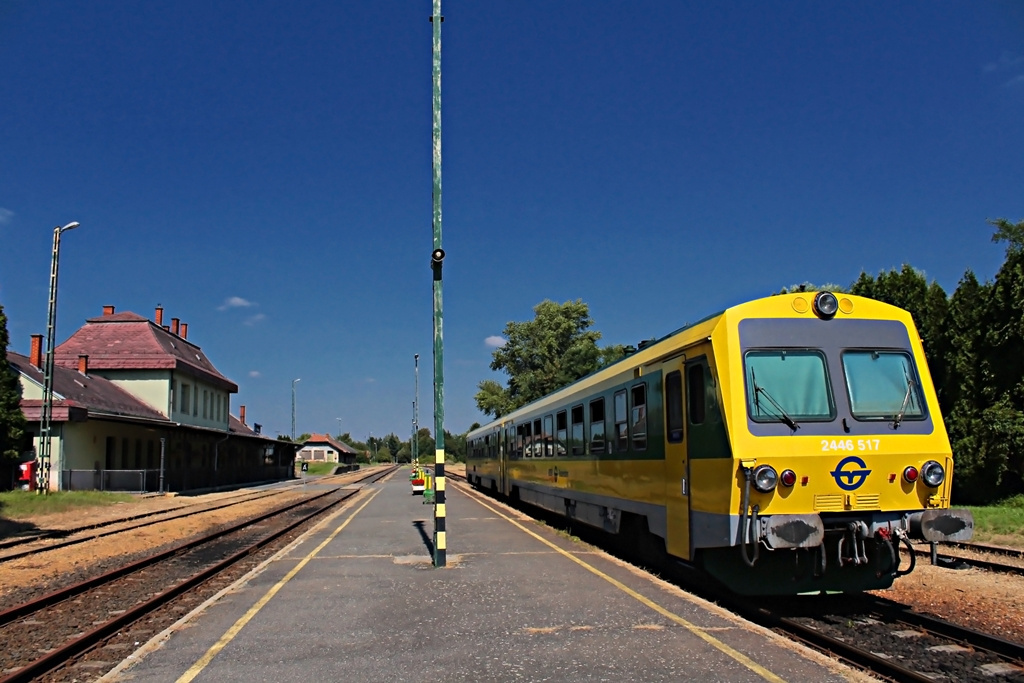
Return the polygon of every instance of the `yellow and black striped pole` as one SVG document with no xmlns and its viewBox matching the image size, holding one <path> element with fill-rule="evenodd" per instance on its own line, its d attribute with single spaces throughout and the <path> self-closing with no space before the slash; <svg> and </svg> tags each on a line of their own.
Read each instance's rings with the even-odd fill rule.
<svg viewBox="0 0 1024 683">
<path fill-rule="evenodd" d="M 431 18 L 433 38 L 433 65 L 432 69 L 433 83 L 433 248 L 431 259 L 433 279 L 434 397 L 435 425 L 435 500 L 434 523 L 434 567 L 446 566 L 444 447 L 443 335 L 442 266 L 445 253 L 442 248 L 441 173 L 441 26 L 443 19 L 441 12 L 441 0 L 433 0 L 433 10 Z"/>
</svg>

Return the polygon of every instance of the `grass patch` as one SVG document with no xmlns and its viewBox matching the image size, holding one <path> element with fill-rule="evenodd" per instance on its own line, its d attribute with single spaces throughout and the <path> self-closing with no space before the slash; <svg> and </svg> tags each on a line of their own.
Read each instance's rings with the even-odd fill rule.
<svg viewBox="0 0 1024 683">
<path fill-rule="evenodd" d="M 47 495 L 39 495 L 34 492 L 18 490 L 0 493 L 0 516 L 14 520 L 67 512 L 71 510 L 130 502 L 137 500 L 132 494 L 95 491 L 62 491 L 52 492 Z"/>
<path fill-rule="evenodd" d="M 314 462 L 308 462 L 308 470 L 305 474 L 307 476 L 331 474 L 338 465 L 338 463 Z M 296 464 L 296 476 L 301 477 L 303 473 L 300 470 L 300 465 Z"/>
<path fill-rule="evenodd" d="M 968 507 L 974 516 L 975 524 L 975 532 L 973 542 L 990 543 L 1018 548 L 1024 548 L 1024 495 L 1018 495 L 993 505 L 980 507 Z"/>
</svg>

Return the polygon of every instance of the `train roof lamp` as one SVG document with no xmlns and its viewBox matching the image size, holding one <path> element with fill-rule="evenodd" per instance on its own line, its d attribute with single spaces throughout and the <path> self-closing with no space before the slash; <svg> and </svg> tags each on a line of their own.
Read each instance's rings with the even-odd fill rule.
<svg viewBox="0 0 1024 683">
<path fill-rule="evenodd" d="M 816 294 L 813 304 L 814 313 L 820 318 L 824 320 L 830 320 L 835 316 L 839 308 L 839 304 L 837 298 L 833 293 L 827 291 L 823 291 Z"/>
</svg>

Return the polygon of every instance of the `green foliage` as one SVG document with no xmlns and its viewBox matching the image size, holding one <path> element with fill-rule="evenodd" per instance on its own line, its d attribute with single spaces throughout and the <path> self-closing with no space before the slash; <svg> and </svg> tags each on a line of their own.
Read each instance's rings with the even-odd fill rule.
<svg viewBox="0 0 1024 683">
<path fill-rule="evenodd" d="M 849 291 L 848 287 L 832 283 L 827 283 L 819 286 L 809 282 L 805 282 L 800 284 L 795 284 L 788 287 L 783 287 L 777 294 L 783 294 L 801 292 L 810 292 L 827 291 L 835 293 L 845 293 Z"/>
<path fill-rule="evenodd" d="M 498 417 L 567 385 L 607 364 L 624 356 L 624 348 L 620 346 L 598 347 L 600 333 L 589 329 L 593 323 L 587 304 L 579 300 L 559 304 L 546 299 L 534 307 L 535 319 L 525 322 L 508 322 L 504 329 L 505 345 L 495 350 L 490 366 L 492 370 L 505 372 L 509 378 L 507 388 L 492 380 L 481 381 L 475 398 L 479 409 L 485 414 Z"/>
<path fill-rule="evenodd" d="M 2 305 L 0 305 L 0 460 L 18 460 L 22 452 L 30 448 L 30 439 L 27 433 L 25 419 L 20 407 L 22 389 L 18 375 L 7 362 L 6 357 L 9 341 L 6 316 Z"/>
<path fill-rule="evenodd" d="M 996 228 L 992 241 L 1007 243 L 1006 258 L 992 282 L 979 283 L 972 271 L 965 272 L 951 298 L 935 283 L 928 284 L 924 274 L 908 266 L 873 277 L 862 273 L 850 292 L 897 305 L 910 311 L 918 327 L 956 460 L 953 495 L 960 501 L 984 503 L 1024 491 L 1024 220 L 1014 225 L 1003 219 L 988 221 Z"/>
</svg>

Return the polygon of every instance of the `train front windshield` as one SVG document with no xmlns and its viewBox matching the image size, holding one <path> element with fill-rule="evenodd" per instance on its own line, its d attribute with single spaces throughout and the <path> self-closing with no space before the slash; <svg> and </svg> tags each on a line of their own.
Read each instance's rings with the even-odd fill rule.
<svg viewBox="0 0 1024 683">
<path fill-rule="evenodd" d="M 843 350 L 839 355 L 839 373 L 830 373 L 827 354 L 819 349 L 757 349 L 747 351 L 744 358 L 747 406 L 749 418 L 758 423 L 783 422 L 793 427 L 791 423 L 832 421 L 837 418 L 836 396 L 831 377 L 837 375 L 853 418 L 864 421 L 881 420 L 896 421 L 922 419 L 926 413 L 915 366 L 909 353 L 898 350 L 870 349 Z"/>
</svg>

